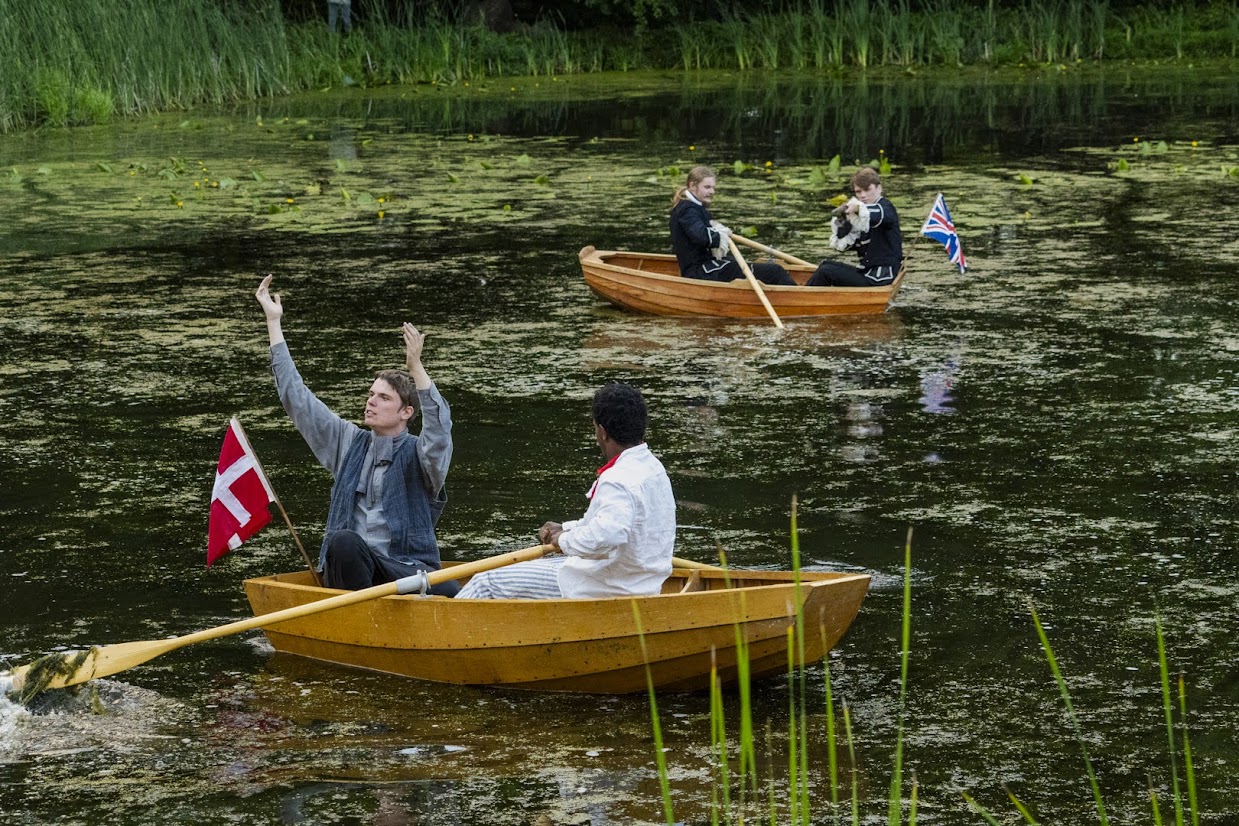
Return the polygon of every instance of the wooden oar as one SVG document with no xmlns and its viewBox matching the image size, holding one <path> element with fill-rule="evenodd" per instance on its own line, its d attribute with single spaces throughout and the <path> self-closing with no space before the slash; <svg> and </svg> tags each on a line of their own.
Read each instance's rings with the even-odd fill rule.
<svg viewBox="0 0 1239 826">
<path fill-rule="evenodd" d="M 744 245 L 782 259 L 793 264 L 811 269 L 816 269 L 816 265 L 797 257 L 760 243 L 756 241 L 740 235 L 733 235 L 732 239 Z"/>
<path fill-rule="evenodd" d="M 672 563 L 674 568 L 678 568 L 694 570 L 699 570 L 720 571 L 729 570 L 722 567 L 693 561 L 677 557 L 672 557 Z"/>
<path fill-rule="evenodd" d="M 8 675 L 12 681 L 9 693 L 19 693 L 24 703 L 43 690 L 69 686 L 118 673 L 181 647 L 291 620 L 387 596 L 417 592 L 426 587 L 515 563 L 539 558 L 554 550 L 551 545 L 541 545 L 402 579 L 365 589 L 351 592 L 170 639 L 130 642 L 91 648 L 85 651 L 71 651 L 45 657 L 31 664 L 16 668 Z M 24 690 L 29 681 L 32 691 Z"/>
<path fill-rule="evenodd" d="M 740 266 L 742 271 L 778 329 L 783 329 L 784 325 L 766 296 L 760 283 L 753 274 L 747 262 L 740 252 L 730 234 L 728 240 L 729 251 Z"/>
</svg>

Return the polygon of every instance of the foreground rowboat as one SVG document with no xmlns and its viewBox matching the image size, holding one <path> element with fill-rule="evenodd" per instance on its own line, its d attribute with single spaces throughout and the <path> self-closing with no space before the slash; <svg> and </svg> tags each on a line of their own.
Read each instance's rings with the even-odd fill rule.
<svg viewBox="0 0 1239 826">
<path fill-rule="evenodd" d="M 659 315 L 678 316 L 707 316 L 733 318 L 767 318 L 767 312 L 751 286 L 743 279 L 725 283 L 682 278 L 674 255 L 620 251 L 601 251 L 588 245 L 580 251 L 579 258 L 585 281 L 592 291 L 606 300 L 623 308 Z M 843 314 L 868 314 L 884 312 L 897 293 L 907 271 L 902 269 L 894 282 L 886 287 L 815 287 L 762 285 L 763 292 L 779 316 L 783 318 Z M 797 284 L 803 284 L 812 273 L 811 269 L 783 264 Z"/>
<path fill-rule="evenodd" d="M 818 660 L 839 640 L 856 615 L 870 583 L 868 575 L 801 572 L 799 585 L 792 572 L 676 570 L 657 596 L 587 600 L 458 600 L 439 597 L 391 596 L 280 624 L 265 631 L 275 649 L 321 660 L 438 682 L 555 691 L 626 693 L 646 690 L 645 662 L 633 608 L 637 607 L 654 686 L 668 691 L 708 688 L 712 662 L 725 682 L 735 680 L 737 628 L 747 643 L 751 676 L 758 677 L 787 671 L 787 628 L 794 626 L 798 602 L 805 615 L 805 662 Z M 314 586 L 308 571 L 250 579 L 244 585 L 255 616 L 328 597 L 339 592 Z"/>
</svg>

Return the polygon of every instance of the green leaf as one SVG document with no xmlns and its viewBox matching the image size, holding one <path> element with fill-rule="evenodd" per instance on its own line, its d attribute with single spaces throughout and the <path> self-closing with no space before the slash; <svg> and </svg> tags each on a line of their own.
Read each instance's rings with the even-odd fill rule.
<svg viewBox="0 0 1239 826">
<path fill-rule="evenodd" d="M 506 212 L 511 212 L 512 208 L 510 204 L 505 204 L 503 207 L 503 211 Z"/>
<path fill-rule="evenodd" d="M 221 190 L 231 188 L 237 185 L 237 180 L 227 177 L 221 177 L 218 182 L 219 187 Z"/>
<path fill-rule="evenodd" d="M 545 174 L 541 174 L 534 179 L 534 183 L 540 185 L 549 185 L 550 183 L 549 177 Z"/>
<path fill-rule="evenodd" d="M 890 174 L 891 170 L 891 166 L 888 159 L 884 156 L 880 160 L 878 166 L 879 173 L 884 176 Z"/>
<path fill-rule="evenodd" d="M 352 197 L 348 190 L 342 187 L 340 189 L 341 197 L 344 202 L 348 202 L 352 200 Z"/>
<path fill-rule="evenodd" d="M 515 164 L 522 167 L 529 166 L 532 162 L 531 157 L 527 154 L 522 154 L 514 159 Z"/>
<path fill-rule="evenodd" d="M 489 170 L 493 168 L 491 164 L 485 161 L 479 161 L 479 166 L 484 170 Z"/>
<path fill-rule="evenodd" d="M 258 182 L 262 182 L 266 181 L 266 177 L 258 170 L 251 170 L 251 175 L 254 180 Z"/>
<path fill-rule="evenodd" d="M 810 185 L 819 187 L 825 185 L 827 181 L 826 173 L 819 167 L 814 167 L 811 171 L 809 177 L 809 183 Z"/>
<path fill-rule="evenodd" d="M 343 172 L 347 170 L 347 166 L 345 162 L 341 159 L 337 158 L 335 161 L 335 167 L 338 172 Z"/>
<path fill-rule="evenodd" d="M 374 201 L 373 197 L 369 192 L 364 192 L 356 196 L 357 203 L 361 205 L 371 205 Z"/>
<path fill-rule="evenodd" d="M 1035 180 L 1024 173 L 1020 173 L 1017 175 L 1017 179 L 1020 184 L 1026 186 L 1032 185 Z"/>
<path fill-rule="evenodd" d="M 37 174 L 45 176 L 50 176 L 52 171 L 50 167 L 45 165 L 37 167 L 36 172 Z"/>
<path fill-rule="evenodd" d="M 1117 171 L 1121 172 L 1125 172 L 1129 170 L 1129 165 L 1128 161 L 1124 158 L 1120 158 L 1117 162 L 1116 167 Z"/>
<path fill-rule="evenodd" d="M 832 175 L 838 174 L 841 168 L 841 156 L 837 153 L 830 161 L 828 165 L 828 172 Z"/>
<path fill-rule="evenodd" d="M 758 234 L 758 230 L 756 226 L 749 226 L 741 229 L 740 234 L 744 236 L 750 238 L 755 238 Z"/>
<path fill-rule="evenodd" d="M 447 171 L 447 176 L 452 183 L 460 183 L 461 181 L 460 177 L 456 175 L 450 171 Z"/>
<path fill-rule="evenodd" d="M 742 174 L 746 169 L 750 169 L 752 167 L 750 165 L 746 164 L 740 160 L 736 160 L 733 164 L 733 169 L 735 174 L 738 175 Z"/>
<path fill-rule="evenodd" d="M 101 161 L 96 164 L 97 168 L 101 171 L 108 173 L 113 173 L 113 169 L 109 163 Z"/>
</svg>

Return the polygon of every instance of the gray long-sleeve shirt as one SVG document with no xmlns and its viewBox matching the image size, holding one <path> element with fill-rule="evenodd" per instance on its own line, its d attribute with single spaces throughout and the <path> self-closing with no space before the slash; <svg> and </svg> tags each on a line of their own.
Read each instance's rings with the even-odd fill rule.
<svg viewBox="0 0 1239 826">
<path fill-rule="evenodd" d="M 361 428 L 332 412 L 305 384 L 297 369 L 285 341 L 271 347 L 272 367 L 281 403 L 318 461 L 335 477 L 343 466 L 345 456 Z M 432 382 L 431 388 L 417 390 L 422 419 L 422 429 L 417 441 L 417 455 L 428 492 L 436 498 L 445 485 L 453 450 L 451 434 L 452 423 L 449 405 Z M 354 513 L 354 528 L 372 549 L 388 556 L 390 534 L 382 506 L 383 478 L 393 450 L 411 436 L 406 431 L 394 437 L 375 437 L 363 465 L 371 474 L 364 486 L 366 493 L 358 497 Z"/>
</svg>

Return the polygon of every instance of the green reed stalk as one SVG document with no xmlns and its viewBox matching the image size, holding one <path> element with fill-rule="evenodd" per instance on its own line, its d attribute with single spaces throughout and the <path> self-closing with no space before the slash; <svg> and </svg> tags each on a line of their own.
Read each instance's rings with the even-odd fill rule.
<svg viewBox="0 0 1239 826">
<path fill-rule="evenodd" d="M 810 814 L 807 712 L 807 678 L 805 617 L 803 607 L 804 597 L 801 573 L 801 558 L 798 537 L 798 499 L 794 494 L 791 503 L 790 533 L 791 537 L 791 557 L 795 598 L 797 607 L 794 630 L 795 653 L 792 670 L 789 674 L 797 688 L 799 731 L 799 765 L 794 767 L 790 778 L 794 779 L 796 795 L 800 798 L 801 819 L 804 826 L 808 826 Z"/>
<path fill-rule="evenodd" d="M 837 738 L 831 673 L 829 663 L 829 651 L 823 658 L 824 682 L 824 693 L 826 717 L 826 729 L 828 772 L 828 777 L 831 793 L 831 803 L 837 807 L 839 800 L 839 789 L 837 743 Z M 824 626 L 819 626 L 819 630 L 825 651 L 825 630 Z"/>
<path fill-rule="evenodd" d="M 1163 826 L 1163 821 L 1158 797 L 1152 776 L 1149 774 L 1148 779 L 1149 792 L 1154 824 L 1154 826 Z"/>
<path fill-rule="evenodd" d="M 672 804 L 669 779 L 652 674 L 649 664 L 649 658 L 637 602 L 633 599 L 632 606 L 645 668 L 656 761 L 665 818 L 668 826 L 675 826 L 675 821 Z"/>
<path fill-rule="evenodd" d="M 799 768 L 800 764 L 799 749 L 800 743 L 796 693 L 797 683 L 795 678 L 796 660 L 796 639 L 795 628 L 789 626 L 786 632 L 788 666 L 789 670 L 787 683 L 788 705 L 788 780 L 790 788 L 788 790 L 788 822 L 795 825 L 800 819 L 802 799 L 799 779 L 800 775 Z"/>
<path fill-rule="evenodd" d="M 1189 806 L 1193 826 L 1199 826 L 1199 812 L 1193 762 L 1188 732 L 1187 717 L 1187 701 L 1184 677 L 1181 673 L 1178 680 L 1180 715 L 1183 728 L 1183 747 L 1186 784 L 1188 788 Z"/>
<path fill-rule="evenodd" d="M 1173 704 L 1170 686 L 1168 662 L 1163 631 L 1160 618 L 1160 611 L 1155 616 L 1155 625 L 1164 714 L 1167 732 L 1172 792 L 1172 797 L 1174 805 L 1176 826 L 1183 826 L 1184 814 L 1179 786 L 1173 713 Z"/>
<path fill-rule="evenodd" d="M 983 806 L 968 794 L 962 791 L 962 796 L 969 806 L 979 813 L 986 822 L 992 826 L 1003 826 L 999 820 Z"/>
<path fill-rule="evenodd" d="M 717 668 L 717 663 L 713 661 L 711 671 L 711 687 L 710 691 L 711 707 L 712 752 L 716 761 L 716 781 L 713 787 L 711 819 L 712 826 L 718 826 L 720 802 L 724 823 L 731 820 L 731 801 L 728 752 L 725 717 L 722 695 L 722 684 Z"/>
<path fill-rule="evenodd" d="M 1012 791 L 1004 786 L 1004 789 L 1013 805 L 1027 823 L 1031 826 L 1038 826 L 1038 823 L 1030 811 L 1019 799 Z"/>
<path fill-rule="evenodd" d="M 851 794 L 852 826 L 859 826 L 860 821 L 859 800 L 859 769 L 857 763 L 850 717 L 850 710 L 845 700 L 842 705 L 845 734 L 849 753 L 851 780 Z"/>
<path fill-rule="evenodd" d="M 910 774 L 910 779 L 911 787 L 909 809 L 908 826 L 915 826 L 916 822 L 919 787 L 914 769 Z"/>
<path fill-rule="evenodd" d="M 906 701 L 910 648 L 911 608 L 911 556 L 912 528 L 909 527 L 906 538 L 901 641 L 901 664 L 896 747 L 890 793 L 888 822 L 889 826 L 897 826 L 901 821 L 904 726 L 906 713 Z"/>
<path fill-rule="evenodd" d="M 767 790 L 767 809 L 769 826 L 778 826 L 777 811 L 778 813 L 777 798 L 774 776 L 774 762 L 770 761 L 768 765 Z M 773 739 L 771 723 L 768 719 L 765 728 L 766 754 L 773 754 Z"/>
<path fill-rule="evenodd" d="M 1103 826 L 1108 826 L 1108 820 L 1098 781 L 1088 753 L 1087 746 L 1078 719 L 1071 701 L 1069 690 L 1054 655 L 1047 635 L 1040 621 L 1034 605 L 1030 597 L 1028 603 L 1032 618 L 1048 662 L 1065 704 L 1070 722 L 1080 746 L 1090 783 L 1097 813 Z"/>
</svg>

